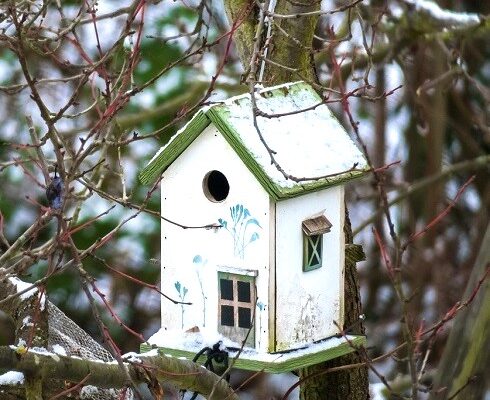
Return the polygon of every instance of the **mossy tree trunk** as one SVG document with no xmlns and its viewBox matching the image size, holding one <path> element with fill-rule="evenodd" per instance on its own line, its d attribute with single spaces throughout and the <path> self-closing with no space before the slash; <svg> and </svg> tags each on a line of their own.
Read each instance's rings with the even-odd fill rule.
<svg viewBox="0 0 490 400">
<path fill-rule="evenodd" d="M 474 296 L 468 310 L 461 310 L 456 318 L 443 353 L 434 382 L 434 391 L 431 396 L 431 400 L 453 399 L 457 400 L 472 399 L 483 399 L 490 389 L 490 355 L 489 346 L 490 326 L 490 279 L 488 279 L 488 273 L 490 266 L 490 226 L 489 224 L 480 247 L 480 251 L 474 266 L 463 297 L 465 302 Z M 478 293 L 474 294 L 479 286 Z"/>
<path fill-rule="evenodd" d="M 234 40 L 242 63 L 249 80 L 257 81 L 258 77 L 248 75 L 252 69 L 251 60 L 256 59 L 259 63 L 261 58 L 253 55 L 254 49 L 262 49 L 262 43 L 259 47 L 254 38 L 260 37 L 268 43 L 267 56 L 262 82 L 266 86 L 299 80 L 317 82 L 315 71 L 311 56 L 311 49 L 318 16 L 312 16 L 287 19 L 276 19 L 270 39 L 266 39 L 266 28 L 261 34 L 257 34 L 260 11 L 254 5 L 251 9 L 248 0 L 225 0 L 225 6 L 230 23 L 237 28 L 234 34 Z M 301 387 L 301 400 L 335 399 L 364 400 L 369 398 L 367 366 L 323 374 L 305 380 Z M 360 319 L 361 311 L 358 277 L 356 263 L 362 250 L 359 246 L 352 245 L 352 230 L 346 209 L 345 230 L 346 248 L 345 275 L 345 326 L 351 334 L 364 334 L 364 327 Z M 289 15 L 320 10 L 320 2 L 315 0 L 297 1 L 278 0 L 275 10 L 277 14 Z M 358 353 L 354 353 L 299 371 L 302 377 L 337 366 L 363 362 L 362 357 Z M 255 68 L 258 72 L 261 68 Z"/>
<path fill-rule="evenodd" d="M 268 42 L 266 67 L 264 73 L 263 81 L 265 86 L 300 80 L 317 81 L 311 58 L 310 53 L 318 16 L 314 15 L 306 17 L 278 19 L 274 22 L 278 25 L 272 29 L 271 35 L 273 39 Z M 247 0 L 224 0 L 225 8 L 230 24 L 237 26 L 233 37 L 241 62 L 247 75 L 250 71 L 259 19 L 260 11 L 254 3 Z M 307 12 L 318 11 L 320 7 L 320 2 L 313 0 L 296 1 L 278 0 L 275 9 L 276 13 L 286 15 L 295 15 Z M 259 36 L 265 41 L 267 29 L 263 29 Z M 256 57 L 256 62 L 261 62 L 260 57 Z"/>
</svg>

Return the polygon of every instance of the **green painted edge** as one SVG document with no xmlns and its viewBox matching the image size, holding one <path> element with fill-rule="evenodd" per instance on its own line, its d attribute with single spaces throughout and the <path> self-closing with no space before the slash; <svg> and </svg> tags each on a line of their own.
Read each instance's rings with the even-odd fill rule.
<svg viewBox="0 0 490 400">
<path fill-rule="evenodd" d="M 296 185 L 292 187 L 283 187 L 275 183 L 266 173 L 256 160 L 254 156 L 245 146 L 238 133 L 229 121 L 229 110 L 226 104 L 218 104 L 205 109 L 201 109 L 182 131 L 178 132 L 175 136 L 160 153 L 157 157 L 150 162 L 139 174 L 141 184 L 148 184 L 157 180 L 159 176 L 199 135 L 208 125 L 212 122 L 234 150 L 243 162 L 274 201 L 296 197 L 305 193 L 314 192 L 352 180 L 360 177 L 369 171 L 369 166 L 361 170 L 347 172 L 333 177 Z M 307 84 L 303 82 L 298 82 L 286 87 L 280 87 L 262 94 L 267 97 L 284 96 L 306 89 L 320 101 L 319 95 Z M 244 97 L 235 101 L 248 100 Z M 336 117 L 329 110 L 332 118 Z"/>
<path fill-rule="evenodd" d="M 255 159 L 254 155 L 249 151 L 241 140 L 239 134 L 228 120 L 229 110 L 226 105 L 219 105 L 209 109 L 206 114 L 237 154 L 242 161 L 256 178 L 262 186 L 275 201 L 285 199 L 296 197 L 303 194 L 317 191 L 355 179 L 359 178 L 365 174 L 371 169 L 367 165 L 363 170 L 350 171 L 330 178 L 326 178 L 311 182 L 301 184 L 291 187 L 283 187 L 274 183 Z M 294 85 L 294 91 L 291 87 L 287 89 L 293 93 L 301 89 L 300 85 Z M 321 99 L 314 91 L 306 85 L 309 89 L 315 93 L 319 100 Z"/>
<path fill-rule="evenodd" d="M 139 179 L 142 184 L 148 184 L 157 180 L 162 173 L 179 156 L 184 152 L 186 148 L 190 145 L 211 122 L 207 117 L 205 111 L 201 109 L 187 125 L 183 131 L 177 133 L 155 159 L 154 159 L 139 173 Z"/>
<path fill-rule="evenodd" d="M 335 347 L 323 350 L 313 354 L 307 354 L 294 358 L 288 360 L 275 362 L 252 360 L 240 358 L 233 360 L 233 367 L 235 368 L 252 371 L 259 371 L 271 373 L 282 373 L 296 370 L 320 363 L 326 361 L 354 352 L 358 348 L 366 344 L 366 336 L 356 336 L 350 340 L 350 344 L 346 341 Z M 169 355 L 173 357 L 183 357 L 191 361 L 196 354 L 189 351 L 162 347 L 158 347 L 159 353 L 163 355 Z M 147 344 L 141 344 L 140 348 L 141 354 L 156 348 Z M 197 361 L 202 364 L 207 360 L 202 355 Z"/>
<path fill-rule="evenodd" d="M 226 105 L 219 105 L 208 110 L 207 114 L 209 118 L 230 145 L 234 150 L 245 165 L 251 172 L 267 192 L 274 200 L 278 200 L 280 197 L 280 187 L 274 183 L 257 162 L 250 151 L 249 151 L 241 140 L 239 134 L 232 125 L 228 123 L 228 119 L 229 111 Z"/>
<path fill-rule="evenodd" d="M 318 269 L 322 267 L 324 255 L 323 252 L 323 234 L 314 236 L 322 236 L 320 239 L 319 245 L 321 248 L 320 252 L 321 254 L 320 258 L 319 263 L 311 265 L 309 263 L 310 254 L 308 252 L 308 242 L 312 240 L 310 236 L 307 236 L 303 231 L 303 272 L 307 272 L 312 271 Z"/>
<path fill-rule="evenodd" d="M 352 171 L 329 178 L 326 178 L 304 184 L 290 188 L 284 187 L 280 187 L 280 198 L 283 199 L 296 197 L 304 193 L 308 193 L 317 191 L 343 183 L 347 183 L 347 182 L 361 177 L 371 170 L 367 165 L 364 169 L 360 170 Z"/>
</svg>

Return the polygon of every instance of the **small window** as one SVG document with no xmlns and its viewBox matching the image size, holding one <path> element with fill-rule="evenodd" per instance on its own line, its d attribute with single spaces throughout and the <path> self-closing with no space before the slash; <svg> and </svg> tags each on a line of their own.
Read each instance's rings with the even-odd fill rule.
<svg viewBox="0 0 490 400">
<path fill-rule="evenodd" d="M 221 172 L 217 170 L 213 170 L 206 174 L 203 180 L 203 190 L 205 195 L 207 199 L 213 202 L 219 202 L 224 201 L 227 197 L 229 193 L 230 187 L 227 179 L 225 175 Z"/>
<path fill-rule="evenodd" d="M 310 271 L 321 267 L 323 258 L 323 235 L 329 232 L 333 224 L 331 224 L 322 212 L 311 217 L 312 218 L 307 219 L 302 222 L 303 238 L 303 271 Z"/>
<path fill-rule="evenodd" d="M 315 269 L 320 268 L 322 264 L 322 249 L 323 235 L 318 235 L 308 236 L 304 235 L 304 254 L 303 271 L 309 271 Z"/>
<path fill-rule="evenodd" d="M 218 304 L 218 320 L 219 322 L 218 331 L 227 337 L 239 343 L 246 341 L 247 346 L 254 347 L 255 342 L 255 338 L 253 326 L 253 313 L 255 306 L 255 280 L 253 276 L 233 274 L 225 272 L 218 272 L 219 291 L 218 295 L 219 299 Z"/>
</svg>

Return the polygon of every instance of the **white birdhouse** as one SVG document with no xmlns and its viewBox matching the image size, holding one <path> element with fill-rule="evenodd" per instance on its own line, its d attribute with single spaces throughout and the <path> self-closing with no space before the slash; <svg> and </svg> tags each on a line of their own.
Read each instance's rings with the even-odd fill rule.
<svg viewBox="0 0 490 400">
<path fill-rule="evenodd" d="M 344 235 L 344 183 L 363 175 L 368 169 L 366 160 L 317 93 L 307 83 L 299 82 L 263 89 L 255 94 L 258 115 L 255 128 L 250 94 L 241 95 L 201 109 L 155 156 L 139 175 L 143 184 L 161 179 L 161 215 L 188 227 L 199 227 L 215 224 L 214 228 L 183 228 L 161 219 L 161 291 L 185 304 L 175 304 L 162 297 L 161 330 L 149 340 L 168 354 L 191 357 L 203 347 L 219 340 L 232 352 L 244 347 L 235 366 L 244 369 L 280 372 L 313 364 L 353 351 L 345 338 L 335 337 L 343 321 L 344 267 L 345 244 Z M 361 343 L 363 338 L 351 337 L 354 343 Z M 283 171 L 271 162 L 272 156 Z"/>
</svg>

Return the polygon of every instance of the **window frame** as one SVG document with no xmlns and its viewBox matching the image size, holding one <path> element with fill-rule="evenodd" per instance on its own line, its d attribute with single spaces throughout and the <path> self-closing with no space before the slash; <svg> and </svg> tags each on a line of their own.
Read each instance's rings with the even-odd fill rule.
<svg viewBox="0 0 490 400">
<path fill-rule="evenodd" d="M 323 234 L 317 235 L 313 235 L 309 236 L 305 234 L 303 236 L 303 271 L 306 272 L 314 270 L 319 268 L 322 266 L 323 258 Z M 313 264 L 312 262 L 315 254 L 317 255 L 318 263 Z M 311 253 L 309 250 L 311 245 Z"/>
<path fill-rule="evenodd" d="M 256 301 L 256 291 L 255 276 L 218 271 L 217 275 L 218 279 L 218 332 L 231 339 L 241 344 L 246 339 L 245 345 L 249 347 L 255 347 L 255 332 L 254 321 Z M 238 282 L 246 282 L 250 284 L 250 302 L 238 301 Z M 232 280 L 232 286 L 233 300 L 223 299 L 221 293 L 221 279 Z M 221 321 L 222 315 L 222 306 L 233 307 L 233 326 L 227 325 L 222 325 Z M 239 308 L 250 310 L 250 327 L 245 328 L 239 326 Z"/>
<path fill-rule="evenodd" d="M 322 267 L 323 261 L 323 248 L 324 234 L 330 232 L 332 225 L 322 211 L 302 221 L 303 243 L 303 272 L 308 272 Z M 318 262 L 314 263 L 315 255 Z"/>
</svg>

